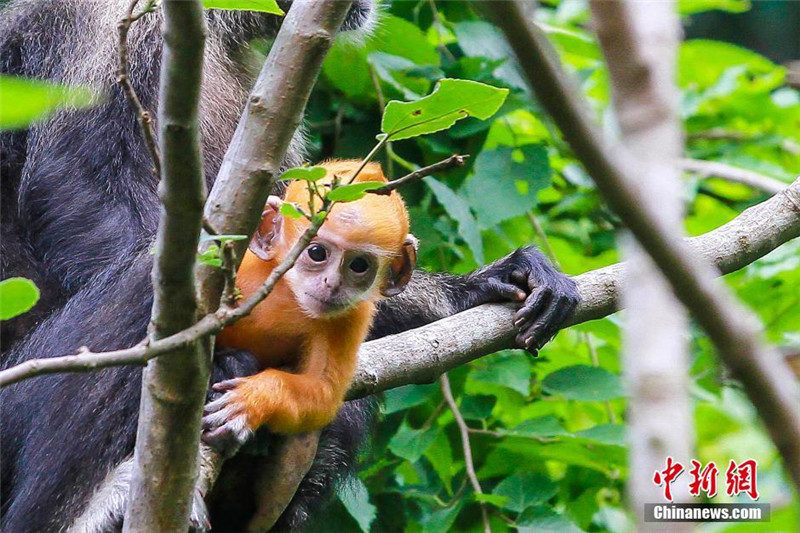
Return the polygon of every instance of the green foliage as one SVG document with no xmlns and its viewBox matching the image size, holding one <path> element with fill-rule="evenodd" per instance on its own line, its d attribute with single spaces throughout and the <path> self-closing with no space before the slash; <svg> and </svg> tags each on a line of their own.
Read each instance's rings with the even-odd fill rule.
<svg viewBox="0 0 800 533">
<path fill-rule="evenodd" d="M 20 277 L 14 277 L 0 281 L 0 320 L 8 320 L 24 313 L 31 309 L 39 299 L 40 295 L 39 290 L 31 280 Z"/>
<path fill-rule="evenodd" d="M 254 11 L 263 12 L 278 15 L 284 15 L 284 11 L 279 6 L 276 0 L 202 0 L 203 7 L 207 9 L 216 9 L 235 10 Z"/>
<path fill-rule="evenodd" d="M 0 75 L 0 130 L 24 129 L 34 122 L 43 120 L 60 108 L 80 109 L 95 104 L 94 94 L 87 88 L 81 87 L 69 87 L 39 80 L 26 79 L 7 75 Z"/>
</svg>

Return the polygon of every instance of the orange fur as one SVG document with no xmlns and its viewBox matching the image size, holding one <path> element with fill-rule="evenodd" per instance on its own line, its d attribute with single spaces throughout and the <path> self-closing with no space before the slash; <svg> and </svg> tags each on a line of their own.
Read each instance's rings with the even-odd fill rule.
<svg viewBox="0 0 800 533">
<path fill-rule="evenodd" d="M 348 310 L 331 317 L 311 318 L 299 305 L 287 280 L 283 278 L 276 285 L 272 294 L 257 306 L 250 315 L 223 330 L 216 339 L 219 346 L 247 350 L 255 354 L 264 370 L 241 381 L 234 390 L 235 398 L 243 407 L 252 429 L 264 425 L 279 433 L 292 433 L 316 430 L 330 423 L 341 405 L 355 369 L 358 348 L 365 338 L 375 312 L 375 302 L 379 296 L 377 289 Z M 390 258 L 400 253 L 408 231 L 408 214 L 398 194 L 387 196 L 369 195 L 358 201 L 335 206 L 319 234 L 337 235 L 355 248 L 369 245 L 380 248 Z M 277 244 L 275 257 L 266 262 L 248 250 L 237 273 L 237 284 L 244 298 L 249 297 L 280 262 L 308 225 L 307 220 L 284 218 L 283 223 L 283 240 Z M 361 162 L 357 161 L 333 161 L 321 165 L 328 169 L 328 180 L 335 174 L 346 181 Z M 286 199 L 306 208 L 309 197 L 305 182 L 294 182 L 288 187 Z M 366 166 L 356 181 L 386 181 L 379 165 L 372 163 Z"/>
</svg>

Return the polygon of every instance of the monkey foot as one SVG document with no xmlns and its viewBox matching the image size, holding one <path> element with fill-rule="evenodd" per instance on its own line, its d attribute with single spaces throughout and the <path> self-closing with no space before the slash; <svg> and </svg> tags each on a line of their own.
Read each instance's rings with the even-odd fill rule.
<svg viewBox="0 0 800 533">
<path fill-rule="evenodd" d="M 237 378 L 217 383 L 213 386 L 213 390 L 219 392 L 226 391 L 223 395 L 209 403 L 205 407 L 202 422 L 203 435 L 200 439 L 225 457 L 233 456 L 239 449 L 254 433 L 243 407 L 238 400 L 233 390 L 243 379 Z"/>
</svg>

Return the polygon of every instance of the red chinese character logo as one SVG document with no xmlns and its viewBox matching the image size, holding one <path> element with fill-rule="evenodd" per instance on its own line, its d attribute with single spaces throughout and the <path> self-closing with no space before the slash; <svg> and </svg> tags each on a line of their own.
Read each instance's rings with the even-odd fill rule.
<svg viewBox="0 0 800 533">
<path fill-rule="evenodd" d="M 730 496 L 735 496 L 741 493 L 747 493 L 753 501 L 759 498 L 757 487 L 757 464 L 755 460 L 750 459 L 742 462 L 737 466 L 732 459 L 726 472 L 726 485 L 727 483 L 726 493 Z"/>
<path fill-rule="evenodd" d="M 654 483 L 658 486 L 664 485 L 664 495 L 667 500 L 672 501 L 671 484 L 683 471 L 683 467 L 680 463 L 674 462 L 671 456 L 668 456 L 666 462 L 666 468 L 662 471 L 655 471 L 653 479 Z"/>
<path fill-rule="evenodd" d="M 689 490 L 691 495 L 698 497 L 701 491 L 706 493 L 708 498 L 714 497 L 717 492 L 716 479 L 717 481 L 718 470 L 714 462 L 710 462 L 706 467 L 701 470 L 701 463 L 693 459 L 691 462 L 693 467 L 689 473 L 693 478 L 689 485 Z"/>
</svg>

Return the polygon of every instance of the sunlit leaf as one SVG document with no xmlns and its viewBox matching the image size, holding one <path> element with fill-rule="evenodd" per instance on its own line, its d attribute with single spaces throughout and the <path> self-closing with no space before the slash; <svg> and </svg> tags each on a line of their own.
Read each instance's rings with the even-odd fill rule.
<svg viewBox="0 0 800 533">
<path fill-rule="evenodd" d="M 278 179 L 280 181 L 284 181 L 301 180 L 311 182 L 315 182 L 325 177 L 327 172 L 324 167 L 316 166 L 312 166 L 308 167 L 297 167 L 291 168 L 284 172 Z"/>
<path fill-rule="evenodd" d="M 5 320 L 9 319 L 24 313 L 31 309 L 39 299 L 40 295 L 39 290 L 33 282 L 26 278 L 18 277 L 14 277 L 0 281 L 0 319 Z"/>
<path fill-rule="evenodd" d="M 280 8 L 276 0 L 202 0 L 203 7 L 207 9 L 214 9 L 237 10 L 263 12 L 278 15 L 285 15 L 284 11 Z"/>
<path fill-rule="evenodd" d="M 374 181 L 363 181 L 337 187 L 326 194 L 327 200 L 341 202 L 348 202 L 358 200 L 364 197 L 368 191 L 380 188 L 386 185 L 386 182 Z"/>
<path fill-rule="evenodd" d="M 94 104 L 95 100 L 92 91 L 84 87 L 69 87 L 39 80 L 26 79 L 12 76 L 0 75 L 0 129 L 4 130 L 21 129 L 28 127 L 32 123 L 46 119 L 52 113 L 60 108 L 75 109 L 85 108 Z"/>
<path fill-rule="evenodd" d="M 377 508 L 369 502 L 369 494 L 365 485 L 360 479 L 356 478 L 351 480 L 339 493 L 339 498 L 349 514 L 356 520 L 362 532 L 369 533 L 371 524 L 375 520 L 377 513 Z"/>
<path fill-rule="evenodd" d="M 468 80 L 442 79 L 430 95 L 413 102 L 392 101 L 387 104 L 382 121 L 382 131 L 393 140 L 398 140 L 431 133 L 449 128 L 459 120 L 470 116 L 482 119 L 487 119 L 497 112 L 508 94 L 508 90 Z"/>
<path fill-rule="evenodd" d="M 542 383 L 543 389 L 551 394 L 562 396 L 569 399 L 588 401 L 598 401 L 618 398 L 624 395 L 622 383 L 618 376 L 602 368 L 582 365 L 577 365 L 560 369 L 546 376 Z"/>
</svg>

